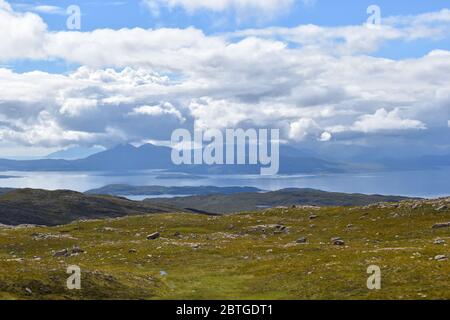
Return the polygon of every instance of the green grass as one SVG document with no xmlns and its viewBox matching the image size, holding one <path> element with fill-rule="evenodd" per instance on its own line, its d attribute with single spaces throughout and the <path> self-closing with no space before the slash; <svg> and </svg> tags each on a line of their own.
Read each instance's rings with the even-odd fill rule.
<svg viewBox="0 0 450 320">
<path fill-rule="evenodd" d="M 414 210 L 408 206 L 397 208 L 365 208 L 279 209 L 217 217 L 188 214 L 164 214 L 72 223 L 68 225 L 48 228 L 0 229 L 0 298 L 5 299 L 450 299 L 450 261 L 434 261 L 436 255 L 449 255 L 450 228 L 431 230 L 432 224 L 450 221 L 450 211 L 437 211 L 429 204 Z M 66 288 L 66 268 L 70 265 L 79 265 L 82 271 L 82 289 L 73 291 Z M 367 267 L 373 264 L 380 266 L 382 273 L 382 289 L 374 291 L 366 289 Z M 250 227 L 264 224 L 282 224 L 290 228 L 289 233 L 276 234 L 252 231 Z M 53 251 L 80 246 L 86 253 L 71 257 L 54 258 Z M 35 239 L 34 233 L 49 233 L 63 237 L 52 239 Z M 340 237 L 347 243 L 343 248 L 330 243 L 331 237 Z M 156 231 L 161 232 L 161 238 L 147 241 L 145 236 Z M 303 236 L 308 238 L 308 244 L 296 244 L 295 240 Z M 433 243 L 436 238 L 447 240 L 445 245 Z M 313 220 L 308 219 L 312 212 L 319 217 Z M 168 276 L 161 276 L 161 270 L 167 272 Z M 136 249 L 137 253 L 130 253 L 129 249 Z"/>
</svg>

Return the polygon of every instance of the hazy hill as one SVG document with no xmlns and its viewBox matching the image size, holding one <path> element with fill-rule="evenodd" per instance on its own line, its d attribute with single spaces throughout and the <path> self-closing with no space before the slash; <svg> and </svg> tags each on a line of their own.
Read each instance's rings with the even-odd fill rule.
<svg viewBox="0 0 450 320">
<path fill-rule="evenodd" d="M 364 205 L 382 201 L 394 202 L 406 199 L 404 197 L 333 193 L 309 189 L 286 189 L 278 191 L 265 193 L 254 192 L 184 197 L 165 199 L 150 199 L 140 202 L 107 195 L 91 195 L 67 190 L 51 191 L 31 189 L 16 189 L 0 195 L 0 224 L 11 225 L 27 224 L 48 225 L 58 225 L 68 223 L 75 220 L 86 219 L 112 218 L 140 214 L 179 212 L 214 214 L 230 213 L 254 210 L 269 207 L 300 205 L 336 206 Z"/>
<path fill-rule="evenodd" d="M 58 159 L 69 160 L 82 159 L 90 156 L 97 153 L 104 151 L 104 148 L 98 147 L 93 147 L 89 148 L 85 147 L 73 147 L 54 152 L 46 156 L 47 159 Z"/>
<path fill-rule="evenodd" d="M 11 225 L 27 224 L 48 225 L 58 225 L 68 223 L 75 220 L 119 217 L 127 215 L 144 214 L 160 212 L 177 212 L 177 209 L 168 205 L 154 205 L 146 203 L 132 201 L 122 198 L 116 198 L 109 196 L 101 196 L 87 195 L 77 192 L 64 190 L 58 191 L 52 191 L 29 189 L 18 189 L 0 195 L 0 224 Z"/>
<path fill-rule="evenodd" d="M 150 196 L 163 195 L 199 195 L 222 194 L 231 194 L 249 192 L 258 192 L 262 190 L 252 187 L 232 187 L 196 186 L 171 187 L 159 186 L 134 186 L 123 184 L 117 184 L 115 185 L 109 185 L 96 189 L 89 190 L 84 193 L 89 194 L 100 194 L 117 196 L 138 195 L 146 195 Z"/>
<path fill-rule="evenodd" d="M 244 211 L 252 211 L 264 208 L 282 206 L 302 205 L 323 206 L 352 206 L 365 205 L 380 202 L 396 202 L 407 199 L 408 197 L 375 195 L 352 194 L 329 192 L 311 189 L 284 189 L 282 190 L 264 193 L 245 193 L 226 195 L 210 195 L 181 197 L 166 199 L 146 199 L 144 202 L 155 205 L 172 205 L 181 209 L 186 208 L 200 210 L 211 213 L 219 213 L 223 214 Z"/>
<path fill-rule="evenodd" d="M 94 154 L 84 159 L 70 160 L 45 159 L 39 160 L 12 160 L 0 159 L 0 171 L 117 171 L 159 169 L 163 169 L 175 172 L 179 172 L 203 174 L 260 174 L 260 166 L 256 165 L 183 165 L 177 166 L 172 163 L 171 156 L 171 148 L 162 146 L 157 146 L 150 144 L 146 144 L 139 147 L 127 144 Z M 345 172 L 353 170 L 360 170 L 359 166 L 328 161 L 312 156 L 294 148 L 283 146 L 280 149 L 280 168 L 279 173 L 283 174 L 302 173 L 332 173 Z"/>
</svg>

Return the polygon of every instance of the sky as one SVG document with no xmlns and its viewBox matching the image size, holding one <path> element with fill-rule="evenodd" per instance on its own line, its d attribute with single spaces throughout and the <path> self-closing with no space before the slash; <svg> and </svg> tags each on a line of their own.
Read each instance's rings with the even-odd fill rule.
<svg viewBox="0 0 450 320">
<path fill-rule="evenodd" d="M 101 146 L 107 148 L 124 143 L 167 142 L 175 129 L 199 127 L 204 129 L 251 128 L 279 128 L 284 143 L 301 148 L 345 151 L 349 146 L 379 150 L 379 154 L 450 154 L 450 12 L 447 1 L 400 0 L 396 1 L 273 0 L 232 0 L 38 1 L 0 1 L 0 153 L 0 157 L 39 156 L 64 148 Z M 73 14 L 73 5 L 80 9 L 79 30 Z"/>
</svg>

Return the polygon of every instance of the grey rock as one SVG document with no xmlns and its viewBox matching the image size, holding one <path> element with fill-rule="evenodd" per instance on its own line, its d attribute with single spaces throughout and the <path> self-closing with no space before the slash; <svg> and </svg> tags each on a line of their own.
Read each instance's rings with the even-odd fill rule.
<svg viewBox="0 0 450 320">
<path fill-rule="evenodd" d="M 54 252 L 53 257 L 65 257 L 69 255 L 69 251 L 68 249 L 65 249 L 61 250 Z"/>
<path fill-rule="evenodd" d="M 85 251 L 79 247 L 77 246 L 76 246 L 72 248 L 71 253 L 71 254 L 75 254 L 84 253 Z"/>
<path fill-rule="evenodd" d="M 298 244 L 303 244 L 307 243 L 307 239 L 306 237 L 302 237 L 296 240 L 297 245 Z"/>
<path fill-rule="evenodd" d="M 443 255 L 437 255 L 433 258 L 437 261 L 444 261 L 448 259 L 447 256 Z"/>
<path fill-rule="evenodd" d="M 159 238 L 160 237 L 160 233 L 158 232 L 154 232 L 156 233 L 153 233 L 147 236 L 147 240 L 154 240 Z"/>
<path fill-rule="evenodd" d="M 438 229 L 443 228 L 450 227 L 450 222 L 446 222 L 448 223 L 438 223 L 433 225 L 432 228 L 433 229 Z"/>
<path fill-rule="evenodd" d="M 331 243 L 334 245 L 340 246 L 344 246 L 345 244 L 345 243 L 341 238 L 337 237 L 331 239 Z"/>
</svg>

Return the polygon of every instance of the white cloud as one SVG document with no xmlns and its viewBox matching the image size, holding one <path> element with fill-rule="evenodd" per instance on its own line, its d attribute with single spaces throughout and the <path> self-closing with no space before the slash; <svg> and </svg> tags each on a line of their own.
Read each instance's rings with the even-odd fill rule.
<svg viewBox="0 0 450 320">
<path fill-rule="evenodd" d="M 311 131 L 317 131 L 319 128 L 316 122 L 312 119 L 307 118 L 303 118 L 299 120 L 290 124 L 289 138 L 294 140 L 296 141 L 300 141 L 304 140 Z"/>
<path fill-rule="evenodd" d="M 48 32 L 41 18 L 34 14 L 18 14 L 0 0 L 0 27 L 0 35 L 3 41 L 0 50 L 0 61 L 23 58 L 56 59 L 83 65 L 70 74 L 51 74 L 43 72 L 18 73 L 0 67 L 0 135 L 4 140 L 22 144 L 61 146 L 71 143 L 110 145 L 121 142 L 169 139 L 171 130 L 183 126 L 192 126 L 195 120 L 200 127 L 217 128 L 248 127 L 281 128 L 282 139 L 324 141 L 353 138 L 357 136 L 406 133 L 415 130 L 447 125 L 449 100 L 446 88 L 450 88 L 450 51 L 438 50 L 416 59 L 394 60 L 372 57 L 366 54 L 388 39 L 408 39 L 427 34 L 441 36 L 447 22 L 447 12 L 443 11 L 425 16 L 415 16 L 402 21 L 398 16 L 381 33 L 359 26 L 328 28 L 310 25 L 293 28 L 270 28 L 246 31 L 229 35 L 206 35 L 199 29 L 105 29 L 86 32 Z M 422 27 L 415 35 L 412 26 Z M 302 46 L 289 46 L 292 41 Z M 339 50 L 329 52 L 329 47 Z"/>
<path fill-rule="evenodd" d="M 70 116 L 78 116 L 82 113 L 92 109 L 96 108 L 98 104 L 97 100 L 93 99 L 79 98 L 68 98 L 70 99 L 65 99 L 62 104 L 62 106 L 59 111 L 62 115 L 63 114 Z"/>
<path fill-rule="evenodd" d="M 171 103 L 167 102 L 161 104 L 152 106 L 142 106 L 134 108 L 132 112 L 129 113 L 129 115 L 134 116 L 143 116 L 160 117 L 164 115 L 170 115 L 176 117 L 181 123 L 185 121 L 179 110 L 176 109 Z"/>
<path fill-rule="evenodd" d="M 352 127 L 352 130 L 367 133 L 383 131 L 407 130 L 416 129 L 426 129 L 426 127 L 421 121 L 417 120 L 407 119 L 403 119 L 400 114 L 400 109 L 397 108 L 389 112 L 383 108 L 377 110 L 374 114 L 370 114 L 362 116 L 356 121 Z"/>
<path fill-rule="evenodd" d="M 326 142 L 331 140 L 332 138 L 332 134 L 328 132 L 327 133 L 326 131 L 322 133 L 319 139 L 319 141 Z"/>
<path fill-rule="evenodd" d="M 14 12 L 9 4 L 3 0 L 0 0 L 0 37 L 1 41 L 0 54 L 0 61 L 6 61 L 21 58 L 42 58 L 46 57 L 45 51 L 43 46 L 47 32 L 47 26 L 38 15 L 31 13 L 25 13 L 23 14 Z"/>
</svg>

